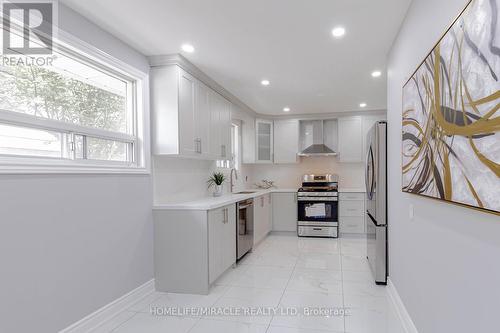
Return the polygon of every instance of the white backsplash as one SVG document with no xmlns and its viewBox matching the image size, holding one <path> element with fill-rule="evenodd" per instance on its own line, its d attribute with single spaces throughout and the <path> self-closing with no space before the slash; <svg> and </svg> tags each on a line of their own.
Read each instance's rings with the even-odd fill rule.
<svg viewBox="0 0 500 333">
<path fill-rule="evenodd" d="M 364 187 L 364 163 L 339 163 L 335 157 L 309 157 L 301 159 L 301 163 L 284 165 L 270 164 L 242 165 L 238 173 L 238 179 L 235 183 L 235 192 L 254 187 L 254 183 L 259 182 L 263 179 L 273 180 L 279 188 L 296 188 L 300 187 L 302 175 L 308 173 L 332 173 L 340 175 L 340 187 Z M 229 194 L 230 188 L 229 177 L 230 169 L 217 169 L 214 161 L 154 156 L 153 161 L 153 177 L 154 199 L 155 203 L 178 202 L 204 197 L 211 195 L 211 190 L 207 189 L 206 182 L 211 173 L 216 170 L 224 172 L 228 180 L 224 186 L 224 192 Z"/>
<path fill-rule="evenodd" d="M 153 159 L 153 177 L 154 203 L 179 202 L 209 196 L 212 194 L 212 190 L 207 188 L 207 181 L 213 171 L 222 171 L 228 179 L 224 185 L 224 192 L 229 194 L 230 188 L 229 178 L 230 174 L 230 169 L 217 169 L 215 161 L 211 161 L 173 157 L 154 156 Z M 246 180 L 249 175 L 249 167 L 243 165 L 238 172 L 238 178 L 235 182 L 234 192 L 240 191 L 251 186 L 250 176 L 247 183 Z"/>
<path fill-rule="evenodd" d="M 339 185 L 344 188 L 349 187 L 364 187 L 364 163 L 339 163 L 336 157 L 307 157 L 301 159 L 301 163 L 295 164 L 259 164 L 251 166 L 252 174 L 252 181 L 257 182 L 263 179 L 273 180 L 278 187 L 283 188 L 300 188 L 302 175 L 311 173 L 316 174 L 321 174 L 330 173 L 339 175 Z"/>
</svg>

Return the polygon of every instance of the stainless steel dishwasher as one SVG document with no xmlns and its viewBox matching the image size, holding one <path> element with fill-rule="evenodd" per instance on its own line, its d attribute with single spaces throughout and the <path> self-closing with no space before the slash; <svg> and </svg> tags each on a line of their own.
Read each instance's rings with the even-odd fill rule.
<svg viewBox="0 0 500 333">
<path fill-rule="evenodd" d="M 244 255 L 252 249 L 253 243 L 254 222 L 253 219 L 253 199 L 246 199 L 248 200 L 241 201 L 237 203 L 237 221 L 236 236 L 237 260 L 241 259 Z"/>
</svg>

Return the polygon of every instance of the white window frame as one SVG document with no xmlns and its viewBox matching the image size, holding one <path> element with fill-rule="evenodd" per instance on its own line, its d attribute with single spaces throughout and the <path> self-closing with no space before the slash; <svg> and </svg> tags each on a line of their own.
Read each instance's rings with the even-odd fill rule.
<svg viewBox="0 0 500 333">
<path fill-rule="evenodd" d="M 82 135 L 94 138 L 114 140 L 132 144 L 134 150 L 129 152 L 132 157 L 131 162 L 72 159 L 65 159 L 38 157 L 0 155 L 0 173 L 4 174 L 33 173 L 137 173 L 150 174 L 149 105 L 149 75 L 117 59 L 89 44 L 59 29 L 57 39 L 53 43 L 76 58 L 81 58 L 85 63 L 102 69 L 106 72 L 115 73 L 131 82 L 131 98 L 127 102 L 132 101 L 127 107 L 132 108 L 132 112 L 128 112 L 128 116 L 132 115 L 132 119 L 128 119 L 127 126 L 131 126 L 129 134 L 82 126 L 7 110 L 0 110 L 0 123 L 15 125 L 31 128 L 49 130 L 71 135 Z"/>
<path fill-rule="evenodd" d="M 241 143 L 242 139 L 241 132 L 241 122 L 233 121 L 231 125 L 231 161 L 232 167 L 237 170 L 240 170 L 241 166 Z"/>
</svg>

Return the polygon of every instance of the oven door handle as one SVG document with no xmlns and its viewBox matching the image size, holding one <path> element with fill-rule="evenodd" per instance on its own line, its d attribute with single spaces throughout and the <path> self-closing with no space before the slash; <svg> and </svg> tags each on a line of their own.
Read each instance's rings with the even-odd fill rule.
<svg viewBox="0 0 500 333">
<path fill-rule="evenodd" d="M 302 201 L 317 202 L 337 202 L 339 198 L 335 197 L 298 197 L 298 201 Z"/>
</svg>

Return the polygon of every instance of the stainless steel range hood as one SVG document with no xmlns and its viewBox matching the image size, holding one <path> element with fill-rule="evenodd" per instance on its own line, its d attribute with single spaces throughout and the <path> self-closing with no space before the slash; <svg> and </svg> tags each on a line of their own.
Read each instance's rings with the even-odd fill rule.
<svg viewBox="0 0 500 333">
<path fill-rule="evenodd" d="M 336 145 L 336 140 L 332 139 L 337 135 L 337 122 L 330 120 L 314 120 L 310 121 L 301 121 L 300 128 L 301 126 L 301 146 L 304 147 L 298 155 L 303 157 L 318 156 L 335 156 L 338 154 L 328 145 Z"/>
<path fill-rule="evenodd" d="M 324 144 L 314 144 L 305 149 L 300 153 L 299 152 L 299 156 L 305 156 L 303 157 L 310 156 L 335 156 L 338 154 Z"/>
</svg>

